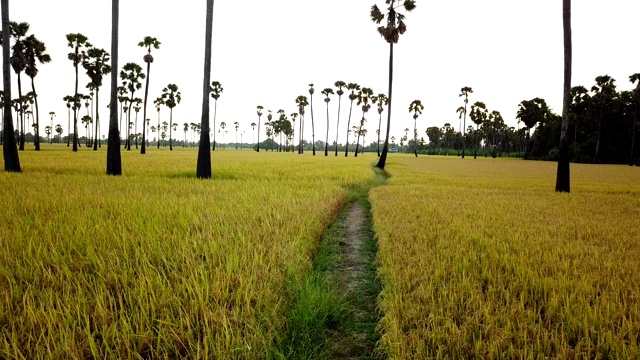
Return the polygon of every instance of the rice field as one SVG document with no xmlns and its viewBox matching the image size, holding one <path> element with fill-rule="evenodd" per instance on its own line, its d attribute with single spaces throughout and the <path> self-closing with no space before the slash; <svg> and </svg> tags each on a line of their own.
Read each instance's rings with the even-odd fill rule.
<svg viewBox="0 0 640 360">
<path fill-rule="evenodd" d="M 266 358 L 271 343 L 285 325 L 285 313 L 293 290 L 309 271 L 319 238 L 345 202 L 349 187 L 358 186 L 373 180 L 372 157 L 324 158 L 288 153 L 217 150 L 213 155 L 213 180 L 203 181 L 195 178 L 196 151 L 192 149 L 151 150 L 144 156 L 123 150 L 123 177 L 105 176 L 106 153 L 83 150 L 75 154 L 63 146 L 43 146 L 43 152 L 20 152 L 23 174 L 0 173 L 2 206 L 0 221 L 0 359 L 173 358 Z"/>
<path fill-rule="evenodd" d="M 390 177 L 387 184 L 370 191 L 375 230 L 379 243 L 378 263 L 383 289 L 378 301 L 384 317 L 379 325 L 382 337 L 378 347 L 392 359 L 425 358 L 640 358 L 640 185 L 640 169 L 636 167 L 605 165 L 572 165 L 572 194 L 554 193 L 556 163 L 493 159 L 461 159 L 453 157 L 392 156 L 387 168 Z"/>
</svg>

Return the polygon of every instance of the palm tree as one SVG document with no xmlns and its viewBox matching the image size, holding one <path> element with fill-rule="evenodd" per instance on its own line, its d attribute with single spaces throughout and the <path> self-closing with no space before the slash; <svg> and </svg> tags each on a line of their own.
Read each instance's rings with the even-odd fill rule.
<svg viewBox="0 0 640 360">
<path fill-rule="evenodd" d="M 60 124 L 56 124 L 55 129 L 56 133 L 58 133 L 58 144 L 60 141 L 60 139 L 63 132 L 63 129 L 61 125 Z"/>
<path fill-rule="evenodd" d="M 149 36 L 145 36 L 143 40 L 137 44 L 140 47 L 147 48 L 147 54 L 142 58 L 147 65 L 147 70 L 145 86 L 145 92 L 143 102 L 143 119 L 147 119 L 147 107 L 148 95 L 150 72 L 150 64 L 155 60 L 151 54 L 151 48 L 159 49 L 160 42 L 154 37 Z M 140 154 L 146 154 L 146 135 L 145 128 L 143 125 L 142 139 L 141 150 Z M 136 149 L 137 147 L 137 139 L 136 141 Z"/>
<path fill-rule="evenodd" d="M 102 85 L 103 76 L 111 73 L 111 66 L 107 64 L 111 56 L 103 49 L 93 47 L 87 50 L 87 55 L 82 64 L 91 80 L 91 83 L 95 89 L 95 116 L 96 120 L 95 133 L 95 141 L 92 149 L 97 152 L 98 142 L 98 130 L 100 126 L 99 115 L 99 90 Z"/>
<path fill-rule="evenodd" d="M 259 119 L 258 122 L 258 141 L 256 144 L 256 151 L 259 152 L 260 150 L 259 136 L 260 134 L 260 120 L 262 115 L 262 111 L 264 108 L 263 106 L 259 105 L 257 107 L 257 114 Z"/>
<path fill-rule="evenodd" d="M 3 148 L 4 168 L 6 172 L 21 172 L 18 150 L 16 145 L 11 108 L 11 90 L 10 67 L 10 48 L 8 44 L 10 44 L 9 13 L 9 0 L 1 0 L 2 32 L 2 44 L 6 44 L 3 47 L 3 89 L 4 93 L 3 100 Z"/>
<path fill-rule="evenodd" d="M 22 94 L 21 79 L 21 73 L 25 70 L 26 66 L 25 42 L 29 28 L 29 24 L 25 22 L 20 23 L 10 22 L 9 26 L 11 35 L 15 40 L 12 50 L 13 50 L 10 60 L 11 65 L 14 71 L 17 75 L 18 89 L 18 97 L 17 102 L 18 106 L 17 120 L 19 124 L 20 133 L 19 150 L 24 150 L 25 139 L 24 128 L 24 117 L 25 113 L 24 98 Z"/>
<path fill-rule="evenodd" d="M 140 98 L 135 98 L 134 95 L 136 90 L 140 90 L 142 86 L 140 80 L 145 79 L 146 75 L 142 71 L 142 67 L 135 63 L 131 62 L 125 64 L 123 68 L 120 73 L 120 77 L 123 82 L 123 86 L 127 88 L 130 96 L 129 99 L 129 103 L 127 111 L 128 114 L 126 123 L 128 124 L 131 122 L 131 112 L 133 103 Z M 130 144 L 131 146 L 130 134 L 128 130 L 125 146 L 127 150 L 131 149 Z"/>
<path fill-rule="evenodd" d="M 123 105 L 124 103 L 125 108 L 128 103 L 128 97 L 124 96 L 127 95 L 128 91 L 125 86 L 119 86 L 118 89 L 118 94 L 119 96 L 117 98 L 120 104 L 120 116 L 119 131 L 122 132 L 122 123 Z"/>
<path fill-rule="evenodd" d="M 71 146 L 70 145 L 71 134 L 70 133 L 71 126 L 70 115 L 71 107 L 74 102 L 74 97 L 70 95 L 68 95 L 63 97 L 63 101 L 67 102 L 66 103 L 66 107 L 68 108 L 68 132 L 67 147 Z"/>
<path fill-rule="evenodd" d="M 158 130 L 160 127 L 160 115 L 161 105 L 164 105 L 164 101 L 162 97 L 160 96 L 153 102 L 156 107 L 157 112 L 158 116 Z M 157 147 L 159 150 L 160 146 L 160 137 L 158 137 L 157 142 Z"/>
<path fill-rule="evenodd" d="M 417 148 L 418 148 L 417 137 L 417 119 L 422 112 L 424 108 L 420 100 L 415 100 L 410 104 L 409 108 L 409 112 L 413 112 L 414 126 L 414 152 L 416 157 L 418 157 Z"/>
<path fill-rule="evenodd" d="M 174 84 L 170 84 L 162 90 L 163 92 L 162 96 L 165 104 L 170 110 L 169 134 L 169 138 L 170 150 L 173 150 L 172 143 L 172 111 L 175 106 L 180 103 L 181 99 L 181 94 L 178 90 L 178 86 Z"/>
<path fill-rule="evenodd" d="M 350 107 L 348 120 L 347 131 L 347 135 L 345 145 L 345 157 L 348 157 L 348 147 L 349 143 L 348 140 L 349 136 L 350 124 L 351 117 L 353 105 L 353 101 L 357 99 L 358 95 L 355 92 L 360 90 L 360 86 L 358 84 L 354 83 L 349 83 L 347 86 L 347 90 L 350 90 L 351 92 L 349 95 L 350 103 Z"/>
<path fill-rule="evenodd" d="M 359 128 L 357 132 L 358 136 L 356 143 L 356 150 L 354 155 L 356 158 L 358 154 L 359 144 L 359 140 L 361 135 L 365 120 L 365 115 L 371 107 L 371 104 L 369 104 L 370 98 L 373 94 L 373 90 L 369 88 L 362 88 L 358 95 L 358 101 L 357 105 L 362 105 L 363 114 L 361 119 Z"/>
<path fill-rule="evenodd" d="M 524 159 L 529 159 L 529 148 L 530 130 L 539 122 L 544 122 L 549 111 L 548 107 L 544 99 L 539 98 L 535 98 L 531 100 L 524 100 L 520 103 L 516 118 L 524 122 L 525 126 L 527 127 L 526 142 Z"/>
<path fill-rule="evenodd" d="M 118 90 L 117 86 L 118 74 L 114 70 L 111 74 L 111 86 L 110 103 L 109 107 L 110 111 L 109 131 L 108 135 L 107 158 L 107 174 L 116 176 L 122 174 L 121 163 L 121 156 L 119 144 L 120 142 L 120 136 L 118 128 L 118 116 L 117 112 Z M 112 15 L 111 56 L 111 69 L 118 69 L 118 64 L 119 12 L 119 0 L 112 0 Z"/>
<path fill-rule="evenodd" d="M 205 47 L 205 53 L 203 83 L 203 100 L 201 120 L 201 130 L 198 154 L 197 167 L 197 177 L 201 179 L 207 179 L 211 178 L 211 154 L 209 150 L 210 141 L 209 138 L 210 129 L 209 118 L 210 105 L 209 107 L 209 85 L 211 69 L 211 52 L 212 32 L 213 0 L 207 0 Z"/>
<path fill-rule="evenodd" d="M 140 98 L 136 98 L 132 101 L 136 104 L 133 108 L 136 114 L 135 117 L 134 130 L 134 134 L 137 134 L 137 122 L 138 114 L 141 109 L 140 104 L 144 101 Z M 135 146 L 137 150 L 138 146 L 137 136 L 135 136 Z M 130 142 L 132 141 L 129 141 L 129 146 L 128 150 L 130 150 Z M 144 125 L 143 128 L 144 130 Z"/>
<path fill-rule="evenodd" d="M 634 116 L 632 124 L 632 132 L 631 151 L 629 159 L 629 166 L 633 166 L 635 158 L 634 152 L 636 131 L 636 125 L 638 122 L 638 112 L 640 101 L 640 73 L 635 73 L 629 77 L 630 82 L 636 86 L 633 92 L 634 98 Z"/>
<path fill-rule="evenodd" d="M 216 81 L 213 81 L 210 88 L 211 96 L 215 100 L 214 103 L 214 111 L 213 128 L 215 129 L 216 124 L 217 102 L 218 99 L 223 91 L 223 89 L 220 82 Z M 213 143 L 212 150 L 215 151 L 216 146 L 215 133 L 214 131 Z"/>
<path fill-rule="evenodd" d="M 593 97 L 599 106 L 599 113 L 597 122 L 598 126 L 595 159 L 597 164 L 601 162 L 601 138 L 602 128 L 605 112 L 608 108 L 616 92 L 615 89 L 617 85 L 613 85 L 616 80 L 607 75 L 596 77 L 596 84 L 590 90 L 595 93 Z"/>
<path fill-rule="evenodd" d="M 79 33 L 72 33 L 65 35 L 68 42 L 68 46 L 74 50 L 68 54 L 68 59 L 71 60 L 75 69 L 75 93 L 74 98 L 78 99 L 78 65 L 83 62 L 84 58 L 86 55 L 84 48 L 92 47 L 87 37 Z M 73 151 L 76 152 L 78 147 L 77 125 L 78 117 L 76 106 L 74 109 L 74 126 L 73 147 Z"/>
<path fill-rule="evenodd" d="M 291 150 L 293 153 L 293 148 L 294 146 L 293 141 L 295 130 L 295 125 L 296 119 L 299 115 L 300 114 L 293 112 L 295 113 L 291 113 L 290 116 L 292 120 L 292 125 L 291 132 L 290 137 L 291 135 Z"/>
<path fill-rule="evenodd" d="M 558 192 L 570 192 L 569 135 L 568 136 L 569 120 L 569 109 L 571 101 L 571 95 L 572 51 L 571 18 L 571 0 L 563 0 L 564 58 L 564 72 L 563 103 L 561 132 L 558 164 L 555 190 Z"/>
<path fill-rule="evenodd" d="M 39 132 L 39 111 L 36 89 L 35 91 L 34 79 L 38 72 L 37 63 L 44 64 L 49 63 L 51 59 L 50 55 L 46 53 L 46 48 L 45 44 L 37 39 L 34 35 L 30 35 L 25 41 L 25 47 L 26 63 L 25 72 L 31 79 L 31 85 L 32 91 L 35 95 L 34 97 L 36 118 L 35 125 L 35 150 L 40 151 Z"/>
<path fill-rule="evenodd" d="M 304 139 L 304 121 L 305 107 L 309 104 L 308 100 L 306 96 L 300 95 L 295 100 L 296 104 L 298 108 L 298 112 L 300 120 L 299 130 L 300 134 L 299 148 L 298 153 L 303 155 L 304 151 L 304 145 L 303 147 Z"/>
<path fill-rule="evenodd" d="M 466 121 L 467 109 L 468 99 L 468 95 L 473 92 L 472 88 L 470 87 L 462 87 L 460 95 L 459 93 L 459 97 L 463 97 L 464 95 L 464 111 L 459 115 L 463 116 L 462 137 L 462 158 L 466 157 L 465 156 L 466 144 L 465 137 Z"/>
<path fill-rule="evenodd" d="M 222 145 L 223 145 L 223 149 L 227 148 L 226 147 L 224 143 L 224 134 L 225 134 L 224 130 L 226 127 L 226 122 L 221 122 L 220 125 L 219 125 L 222 131 L 223 138 L 223 142 Z"/>
<path fill-rule="evenodd" d="M 234 122 L 234 126 L 236 131 L 235 148 L 236 149 L 238 149 L 238 145 L 237 138 L 238 136 L 239 122 L 235 121 L 237 122 Z"/>
<path fill-rule="evenodd" d="M 315 156 L 316 155 L 315 142 L 314 119 L 313 114 L 313 96 L 314 92 L 313 83 L 311 83 L 310 85 L 309 83 L 310 89 L 309 88 L 310 100 L 311 117 L 312 123 L 312 146 L 313 156 Z"/>
<path fill-rule="evenodd" d="M 330 127 L 329 120 L 329 109 L 330 95 L 333 95 L 334 93 L 332 88 L 325 88 L 322 92 L 322 94 L 326 96 L 325 97 L 324 101 L 326 102 L 327 106 L 327 129 L 326 133 L 325 150 L 325 156 L 328 156 L 328 141 L 329 125 Z"/>
<path fill-rule="evenodd" d="M 474 159 L 477 159 L 477 151 L 478 141 L 477 136 L 479 131 L 479 127 L 488 117 L 488 111 L 485 104 L 482 102 L 476 101 L 471 107 L 471 111 L 470 116 L 471 120 L 475 123 L 477 127 L 476 127 L 474 143 L 475 143 L 474 150 Z"/>
<path fill-rule="evenodd" d="M 377 132 L 378 137 L 377 142 L 377 152 L 379 158 L 380 156 L 380 143 L 381 121 L 381 115 L 384 109 L 385 108 L 383 107 L 388 105 L 388 99 L 386 95 L 381 93 L 377 95 L 378 109 L 377 108 L 379 115 L 379 126 Z"/>
<path fill-rule="evenodd" d="M 385 16 L 376 5 L 372 6 L 370 13 L 371 18 L 374 23 L 379 24 L 386 16 L 387 22 L 386 26 L 381 26 L 376 29 L 390 46 L 389 69 L 388 111 L 387 130 L 382 154 L 376 166 L 381 169 L 384 169 L 386 162 L 388 150 L 388 144 L 390 128 L 391 114 L 392 87 L 393 75 L 393 44 L 398 42 L 400 36 L 406 32 L 406 26 L 404 22 L 404 15 L 395 10 L 402 6 L 409 12 L 416 8 L 415 0 L 405 0 L 402 5 L 396 5 L 400 0 L 386 0 L 386 3 L 389 4 L 388 12 Z"/>
<path fill-rule="evenodd" d="M 255 128 L 257 124 L 254 122 L 253 121 L 250 125 L 252 129 L 252 143 L 255 143 Z"/>
<path fill-rule="evenodd" d="M 336 93 L 339 97 L 338 113 L 336 129 L 336 139 L 335 156 L 339 155 L 338 154 L 338 145 L 339 123 L 340 119 L 341 101 L 341 97 L 344 93 L 343 87 L 344 88 L 347 84 L 343 81 L 337 81 L 333 84 L 337 89 Z"/>
<path fill-rule="evenodd" d="M 53 125 L 53 119 L 56 115 L 55 112 L 51 111 L 50 113 L 49 111 L 49 115 L 51 119 L 51 126 L 50 124 L 51 132 L 52 132 L 54 128 Z M 49 143 L 52 144 L 52 141 L 50 136 L 49 141 Z"/>
<path fill-rule="evenodd" d="M 272 133 L 272 125 L 273 127 L 272 118 L 272 111 L 270 110 L 268 110 L 267 121 L 268 122 L 264 124 L 267 126 L 266 132 L 269 140 Z M 273 151 L 273 146 L 271 143 L 271 151 Z M 223 127 L 222 127 L 223 129 L 225 128 Z"/>
</svg>

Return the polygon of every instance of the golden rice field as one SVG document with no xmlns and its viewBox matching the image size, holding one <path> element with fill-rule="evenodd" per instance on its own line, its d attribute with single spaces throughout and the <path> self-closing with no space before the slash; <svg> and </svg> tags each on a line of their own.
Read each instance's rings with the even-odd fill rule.
<svg viewBox="0 0 640 360">
<path fill-rule="evenodd" d="M 382 336 L 379 346 L 391 359 L 458 358 L 524 358 L 529 359 L 640 358 L 640 168 L 609 165 L 572 165 L 572 194 L 554 193 L 556 164 L 516 160 L 428 157 L 392 156 L 387 167 L 390 177 L 386 185 L 370 191 L 375 229 L 379 243 L 378 263 L 383 289 L 378 301 L 384 316 L 379 326 Z"/>
<path fill-rule="evenodd" d="M 23 174 L 0 173 L 0 342 L 0 359 L 170 358 L 264 358 L 273 339 L 283 329 L 291 285 L 301 280 L 309 270 L 319 238 L 345 201 L 348 188 L 374 180 L 370 156 L 356 159 L 264 152 L 217 150 L 213 156 L 213 179 L 205 181 L 195 179 L 196 150 L 149 150 L 147 155 L 123 151 L 123 177 L 105 176 L 105 150 L 73 153 L 64 146 L 43 146 L 43 152 L 20 152 Z"/>
</svg>

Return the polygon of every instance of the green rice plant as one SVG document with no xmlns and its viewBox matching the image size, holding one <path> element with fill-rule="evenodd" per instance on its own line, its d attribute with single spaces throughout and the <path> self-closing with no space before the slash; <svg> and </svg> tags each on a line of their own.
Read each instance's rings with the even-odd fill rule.
<svg viewBox="0 0 640 360">
<path fill-rule="evenodd" d="M 0 215 L 0 358 L 17 359 L 54 358 L 264 358 L 277 334 L 284 332 L 287 311 L 310 270 L 319 239 L 344 202 L 349 189 L 374 178 L 369 159 L 315 158 L 284 153 L 222 152 L 213 157 L 213 180 L 204 182 L 195 178 L 196 151 L 188 149 L 150 151 L 144 156 L 123 151 L 123 177 L 105 176 L 105 151 L 71 153 L 66 147 L 43 144 L 41 152 L 21 152 L 23 174 L 0 173 L 4 211 Z"/>
<path fill-rule="evenodd" d="M 572 165 L 572 194 L 558 194 L 553 191 L 556 163 L 509 160 L 478 159 L 474 161 L 437 157 L 412 158 L 400 155 L 392 158 L 387 168 L 390 176 L 388 185 L 372 189 L 370 196 L 379 248 L 378 259 L 380 276 L 383 286 L 379 306 L 385 315 L 379 325 L 382 336 L 379 347 L 392 358 L 640 358 L 640 228 L 640 172 L 628 166 Z"/>
</svg>

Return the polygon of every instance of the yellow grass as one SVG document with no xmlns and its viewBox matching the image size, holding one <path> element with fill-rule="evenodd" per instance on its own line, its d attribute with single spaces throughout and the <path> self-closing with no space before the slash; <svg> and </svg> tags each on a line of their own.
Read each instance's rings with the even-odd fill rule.
<svg viewBox="0 0 640 360">
<path fill-rule="evenodd" d="M 393 156 L 388 166 L 389 185 L 373 189 L 370 195 L 379 248 L 378 260 L 383 288 L 379 304 L 385 315 L 379 326 L 383 334 L 379 347 L 393 359 L 418 358 L 639 358 L 640 352 L 640 168 L 624 166 L 572 165 L 572 194 L 554 193 L 556 164 L 515 160 L 430 157 Z"/>
<path fill-rule="evenodd" d="M 372 180 L 371 157 L 351 158 L 315 158 L 289 153 L 217 150 L 213 154 L 213 180 L 203 181 L 195 179 L 196 149 L 174 151 L 150 149 L 145 157 L 133 152 L 123 152 L 123 177 L 105 176 L 105 148 L 97 153 L 84 149 L 74 154 L 64 146 L 43 146 L 43 152 L 20 152 L 23 174 L 0 173 L 0 225 L 0 358 L 19 359 L 50 358 L 174 358 L 182 355 L 192 358 L 263 358 L 276 333 L 282 331 L 290 287 L 307 273 L 320 236 L 345 200 L 346 188 Z"/>
</svg>

